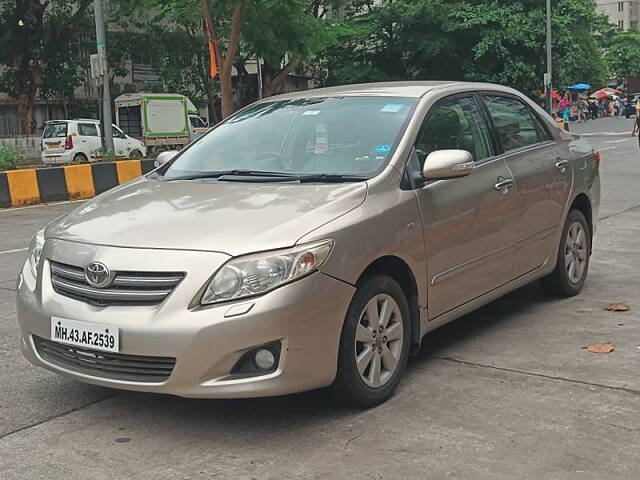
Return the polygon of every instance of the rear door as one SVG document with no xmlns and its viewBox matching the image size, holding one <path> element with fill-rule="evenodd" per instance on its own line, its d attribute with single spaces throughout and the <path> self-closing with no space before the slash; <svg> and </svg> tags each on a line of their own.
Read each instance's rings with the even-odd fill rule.
<svg viewBox="0 0 640 480">
<path fill-rule="evenodd" d="M 78 148 L 89 157 L 95 157 L 95 153 L 101 146 L 101 141 L 97 124 L 93 123 L 79 123 L 78 124 L 78 137 L 77 135 Z"/>
<path fill-rule="evenodd" d="M 433 319 L 508 282 L 511 277 L 513 250 L 515 238 L 515 203 L 513 178 L 503 159 L 495 156 L 494 146 L 486 118 L 473 94 L 465 94 L 443 99 L 429 111 L 415 145 L 420 172 L 429 152 L 447 149 L 462 149 L 471 152 L 475 163 L 473 174 L 462 178 L 429 182 L 416 191 L 423 222 L 429 284 L 428 305 L 429 317 Z"/>
<path fill-rule="evenodd" d="M 42 143 L 42 149 L 45 155 L 58 156 L 64 153 L 65 149 L 65 143 L 68 132 L 68 122 L 47 122 L 47 123 L 43 132 Z"/>
<path fill-rule="evenodd" d="M 517 278 L 543 265 L 556 249 L 555 239 L 561 224 L 572 185 L 571 154 L 565 143 L 555 141 L 539 119 L 533 109 L 516 96 L 500 93 L 483 93 L 483 98 L 495 129 L 497 138 L 504 160 L 514 176 L 517 187 L 515 191 L 516 205 L 516 251 L 514 257 L 513 277 Z"/>
</svg>

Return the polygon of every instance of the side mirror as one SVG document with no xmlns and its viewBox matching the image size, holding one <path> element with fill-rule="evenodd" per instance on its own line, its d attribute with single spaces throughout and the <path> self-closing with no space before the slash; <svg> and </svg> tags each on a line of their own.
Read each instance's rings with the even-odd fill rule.
<svg viewBox="0 0 640 480">
<path fill-rule="evenodd" d="M 473 171 L 475 166 L 473 160 L 472 154 L 465 150 L 439 150 L 431 153 L 426 158 L 423 170 L 423 175 L 426 180 L 440 180 L 457 178 L 470 175 Z"/>
<path fill-rule="evenodd" d="M 162 152 L 159 154 L 154 162 L 154 167 L 159 167 L 163 165 L 169 161 L 179 153 L 180 152 L 176 151 L 172 150 L 173 151 L 166 151 Z"/>
</svg>

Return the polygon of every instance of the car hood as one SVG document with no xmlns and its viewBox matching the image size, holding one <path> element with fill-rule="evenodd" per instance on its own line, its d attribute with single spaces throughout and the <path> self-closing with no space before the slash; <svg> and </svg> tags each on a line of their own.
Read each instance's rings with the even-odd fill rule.
<svg viewBox="0 0 640 480">
<path fill-rule="evenodd" d="M 139 248 L 180 249 L 224 252 L 234 256 L 246 253 L 290 246 L 305 234 L 359 206 L 366 197 L 367 183 L 319 184 L 257 183 L 214 181 L 166 181 L 143 178 L 104 193 L 87 202 L 68 215 L 52 223 L 45 232 L 45 237 L 94 244 Z"/>
</svg>

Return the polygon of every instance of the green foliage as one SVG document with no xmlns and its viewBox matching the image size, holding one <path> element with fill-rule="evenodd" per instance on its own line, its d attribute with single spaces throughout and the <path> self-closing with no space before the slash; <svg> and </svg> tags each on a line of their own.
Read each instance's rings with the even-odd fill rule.
<svg viewBox="0 0 640 480">
<path fill-rule="evenodd" d="M 325 60 L 328 72 L 326 83 L 331 84 L 386 80 L 419 80 L 442 79 L 492 82 L 509 85 L 531 94 L 541 89 L 545 67 L 545 3 L 536 0 L 360 0 L 353 2 L 347 13 L 347 24 L 355 29 L 355 33 L 341 45 L 331 49 Z M 598 85 L 605 84 L 608 73 L 600 47 L 601 33 L 611 30 L 605 17 L 595 12 L 595 3 L 590 0 L 555 0 L 553 9 L 554 84 L 565 85 L 580 81 Z"/>
<path fill-rule="evenodd" d="M 613 35 L 608 45 L 606 57 L 607 62 L 612 73 L 618 78 L 622 79 L 631 76 L 636 76 L 640 75 L 640 32 L 634 31 L 622 32 Z"/>
<path fill-rule="evenodd" d="M 94 155 L 96 158 L 100 158 L 102 162 L 111 162 L 117 160 L 117 158 L 114 152 L 110 150 L 106 150 L 101 147 L 94 151 Z"/>
<path fill-rule="evenodd" d="M 12 169 L 15 169 L 18 165 L 21 159 L 22 158 L 20 154 L 15 148 L 7 146 L 0 146 L 0 171 Z"/>
<path fill-rule="evenodd" d="M 85 66 L 81 53 L 87 49 L 85 34 L 91 26 L 87 11 L 89 0 L 60 0 L 53 2 L 23 1 L 0 0 L 0 64 L 5 66 L 0 77 L 0 91 L 5 92 L 16 98 L 32 99 L 37 91 L 46 99 L 62 92 L 67 94 L 82 82 L 82 70 Z"/>
</svg>

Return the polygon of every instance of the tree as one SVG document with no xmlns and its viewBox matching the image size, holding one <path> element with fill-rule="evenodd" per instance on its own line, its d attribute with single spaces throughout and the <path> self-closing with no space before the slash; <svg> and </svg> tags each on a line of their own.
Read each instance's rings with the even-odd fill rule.
<svg viewBox="0 0 640 480">
<path fill-rule="evenodd" d="M 352 31 L 339 22 L 333 12 L 337 10 L 343 2 L 334 0 L 266 0 L 261 2 L 256 2 L 247 10 L 243 38 L 243 45 L 248 55 L 260 58 L 264 61 L 263 72 L 263 97 L 272 96 L 278 88 L 286 82 L 288 76 L 307 61 L 329 48 Z"/>
<path fill-rule="evenodd" d="M 222 105 L 222 117 L 225 118 L 234 113 L 235 109 L 233 98 L 232 72 L 233 62 L 238 50 L 243 7 L 243 0 L 239 0 L 232 2 L 231 7 L 232 11 L 230 25 L 230 31 L 227 40 L 226 51 L 222 54 L 218 46 L 221 40 L 213 28 L 214 21 L 209 4 L 209 0 L 201 0 L 203 19 L 212 27 L 207 30 L 208 39 L 215 47 L 216 52 L 215 56 L 218 64 L 217 69 L 219 73 Z"/>
<path fill-rule="evenodd" d="M 606 53 L 606 59 L 609 67 L 613 75 L 619 79 L 625 79 L 632 76 L 640 76 L 640 32 L 634 31 L 628 32 L 621 32 L 614 35 L 610 41 Z"/>
<path fill-rule="evenodd" d="M 74 57 L 78 52 L 72 50 L 78 29 L 82 27 L 84 18 L 91 0 L 17 0 L 0 0 L 0 50 L 0 62 L 5 68 L 0 79 L 0 91 L 4 91 L 17 98 L 21 129 L 24 134 L 31 134 L 35 131 L 34 112 L 35 99 L 40 89 L 44 87 L 51 71 L 51 84 L 69 82 L 65 88 L 72 88 L 78 84 L 77 67 L 74 62 L 78 57 Z M 56 89 L 50 86 L 45 90 L 50 92 Z M 61 59 L 64 63 L 62 67 L 59 63 Z"/>
<path fill-rule="evenodd" d="M 326 80 L 328 84 L 383 80 L 421 80 L 442 79 L 492 82 L 512 86 L 529 94 L 541 89 L 545 70 L 545 3 L 537 0 L 356 0 L 347 12 L 346 22 L 357 32 L 341 45 L 330 50 L 326 60 L 328 74 Z M 607 70 L 600 47 L 598 32 L 609 30 L 606 17 L 597 13 L 592 0 L 555 0 L 553 14 L 555 85 L 567 85 L 578 81 L 600 85 L 606 81 Z"/>
</svg>

